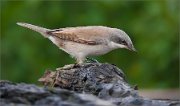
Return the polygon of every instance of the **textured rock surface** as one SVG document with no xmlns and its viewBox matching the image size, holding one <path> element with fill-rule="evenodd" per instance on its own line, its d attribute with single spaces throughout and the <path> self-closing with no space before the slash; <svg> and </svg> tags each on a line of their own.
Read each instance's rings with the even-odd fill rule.
<svg viewBox="0 0 180 106">
<path fill-rule="evenodd" d="M 30 84 L 23 84 L 25 83 L 16 84 L 11 82 L 5 81 L 0 81 L 0 94 L 1 98 L 0 102 L 1 106 L 28 106 L 32 105 L 37 106 L 114 106 L 112 103 L 99 99 L 96 97 L 91 95 L 85 94 L 81 94 L 75 93 L 71 91 L 61 89 L 55 88 L 57 89 L 48 88 L 44 88 L 38 87 L 34 85 Z"/>
<path fill-rule="evenodd" d="M 49 70 L 45 73 L 43 77 L 38 80 L 47 86 L 53 86 L 54 88 L 49 89 L 48 87 L 44 88 L 41 88 L 34 85 L 22 84 L 14 84 L 10 82 L 6 82 L 0 81 L 0 87 L 1 93 L 0 93 L 2 105 L 18 104 L 18 105 L 22 104 L 28 105 L 26 104 L 35 105 L 68 106 L 109 106 L 113 105 L 120 106 L 173 106 L 180 105 L 179 101 L 167 100 L 152 100 L 139 96 L 137 91 L 126 82 L 125 77 L 122 71 L 114 65 L 108 64 L 94 63 L 89 64 L 85 64 L 81 66 L 66 70 L 60 69 L 53 71 L 54 70 Z"/>
</svg>

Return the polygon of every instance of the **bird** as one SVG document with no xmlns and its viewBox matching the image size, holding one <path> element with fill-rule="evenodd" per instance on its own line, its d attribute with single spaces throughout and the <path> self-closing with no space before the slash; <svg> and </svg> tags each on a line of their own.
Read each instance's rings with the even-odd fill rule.
<svg viewBox="0 0 180 106">
<path fill-rule="evenodd" d="M 47 38 L 55 44 L 60 49 L 64 51 L 69 54 L 76 59 L 76 63 L 79 64 L 83 64 L 85 61 L 86 57 L 91 56 L 97 56 L 105 54 L 115 49 L 124 48 L 132 51 L 136 51 L 136 50 L 130 38 L 123 30 L 115 28 L 113 28 L 105 26 L 85 26 L 69 27 L 54 29 L 49 29 L 34 25 L 27 23 L 21 22 L 17 22 L 17 25 L 28 28 L 37 32 L 38 32 L 46 38 Z"/>
</svg>

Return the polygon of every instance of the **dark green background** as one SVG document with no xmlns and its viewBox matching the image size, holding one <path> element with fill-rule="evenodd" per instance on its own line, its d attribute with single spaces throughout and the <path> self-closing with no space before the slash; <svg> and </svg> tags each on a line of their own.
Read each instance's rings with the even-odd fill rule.
<svg viewBox="0 0 180 106">
<path fill-rule="evenodd" d="M 51 2 L 45 1 L 27 0 L 23 2 L 13 1 L 7 1 L 3 0 L 1 3 L 1 79 L 17 82 L 37 83 L 38 78 L 41 77 L 46 69 L 54 69 L 62 66 L 66 64 L 70 64 L 76 62 L 69 55 L 59 49 L 47 39 L 44 39 L 40 34 L 16 25 L 16 22 L 26 22 L 52 29 L 57 28 L 75 26 L 100 25 L 119 28 L 125 31 L 131 38 L 138 52 L 136 53 L 123 49 L 118 49 L 102 56 L 94 57 L 101 62 L 106 62 L 115 64 L 124 71 L 128 80 L 132 85 L 137 84 L 141 88 L 177 88 L 179 85 L 179 38 L 178 34 L 179 26 L 178 27 L 179 19 L 179 2 L 175 0 L 168 0 L 130 1 L 113 0 L 79 1 L 55 1 Z"/>
</svg>

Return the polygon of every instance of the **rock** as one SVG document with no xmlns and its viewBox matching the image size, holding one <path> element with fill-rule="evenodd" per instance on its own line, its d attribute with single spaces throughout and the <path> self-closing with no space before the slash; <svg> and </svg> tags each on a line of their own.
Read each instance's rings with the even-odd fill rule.
<svg viewBox="0 0 180 106">
<path fill-rule="evenodd" d="M 55 89 L 51 88 L 43 88 L 35 86 L 36 85 L 22 83 L 18 84 L 13 83 L 8 81 L 0 81 L 0 92 L 1 102 L 0 100 L 1 106 L 30 106 L 28 105 L 37 106 L 116 106 L 109 102 L 105 101 L 98 98 L 92 95 L 84 94 L 80 94 L 70 91 L 64 89 L 60 89 L 56 88 Z"/>
<path fill-rule="evenodd" d="M 119 106 L 176 106 L 180 105 L 180 102 L 177 100 L 153 100 L 146 98 L 144 98 L 138 95 L 137 86 L 133 87 L 130 86 L 125 79 L 125 75 L 123 73 L 119 68 L 115 66 L 110 64 L 94 63 L 86 63 L 81 66 L 75 67 L 71 69 L 67 69 L 47 70 L 43 76 L 43 77 L 38 80 L 43 83 L 47 87 L 43 88 L 35 85 L 21 83 L 17 84 L 11 82 L 3 81 L 0 82 L 0 92 L 2 106 L 7 105 L 13 106 L 16 105 L 20 106 L 31 105 L 40 106 L 38 105 L 57 106 L 114 106 L 112 105 Z M 47 86 L 52 86 L 48 88 Z"/>
</svg>

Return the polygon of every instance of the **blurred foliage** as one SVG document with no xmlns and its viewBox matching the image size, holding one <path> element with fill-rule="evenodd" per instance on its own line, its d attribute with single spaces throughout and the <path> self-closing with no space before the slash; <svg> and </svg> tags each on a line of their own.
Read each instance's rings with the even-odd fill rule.
<svg viewBox="0 0 180 106">
<path fill-rule="evenodd" d="M 57 28 L 75 26 L 101 25 L 123 29 L 131 38 L 138 52 L 136 53 L 123 49 L 118 49 L 102 56 L 94 57 L 101 62 L 106 62 L 115 64 L 124 71 L 128 80 L 132 85 L 137 84 L 141 88 L 175 88 L 179 86 L 179 37 L 178 33 L 179 29 L 178 22 L 179 24 L 179 8 L 180 6 L 178 0 L 166 0 L 134 1 L 111 0 L 83 1 L 40 1 L 36 0 L 16 1 L 7 1 L 3 0 L 1 3 L 1 72 L 1 79 L 5 80 L 10 80 L 16 82 L 20 82 L 37 83 L 38 78 L 43 74 L 45 70 L 49 68 L 54 69 L 62 66 L 66 64 L 70 64 L 76 62 L 69 55 L 59 49 L 47 39 L 44 39 L 40 34 L 16 25 L 16 22 L 26 22 L 52 29 Z"/>
</svg>

